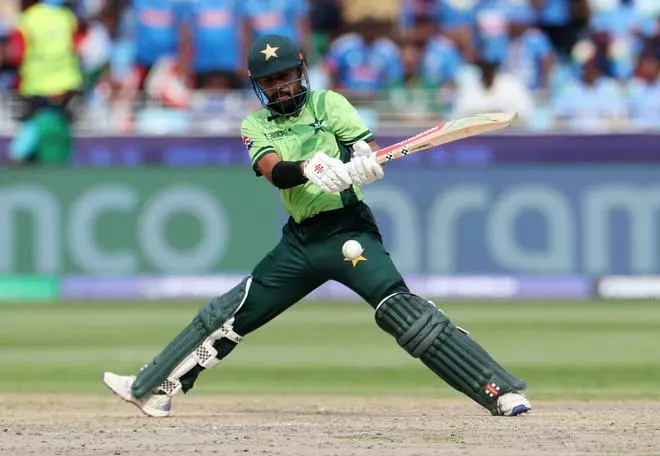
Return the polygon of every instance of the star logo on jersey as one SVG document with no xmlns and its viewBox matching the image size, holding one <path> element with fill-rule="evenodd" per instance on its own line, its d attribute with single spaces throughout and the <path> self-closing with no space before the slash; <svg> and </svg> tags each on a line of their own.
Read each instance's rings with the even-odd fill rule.
<svg viewBox="0 0 660 456">
<path fill-rule="evenodd" d="M 344 261 L 349 261 L 351 262 L 353 267 L 356 267 L 359 262 L 362 261 L 367 261 L 367 258 L 361 255 L 353 259 L 345 258 L 344 257 Z"/>
<path fill-rule="evenodd" d="M 263 49 L 265 50 L 259 51 L 265 56 L 265 60 L 267 61 L 271 58 L 278 58 L 277 51 L 280 47 L 271 47 L 269 43 L 267 43 L 265 48 Z"/>
<path fill-rule="evenodd" d="M 325 131 L 325 125 L 323 120 L 314 120 L 316 121 L 307 125 L 311 127 L 314 129 L 314 134 L 318 133 L 320 131 Z"/>
</svg>

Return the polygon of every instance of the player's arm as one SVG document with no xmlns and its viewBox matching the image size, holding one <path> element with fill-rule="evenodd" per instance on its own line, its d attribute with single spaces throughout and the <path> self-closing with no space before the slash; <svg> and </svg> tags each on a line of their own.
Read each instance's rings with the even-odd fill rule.
<svg viewBox="0 0 660 456">
<path fill-rule="evenodd" d="M 375 140 L 372 140 L 367 143 L 369 146 L 372 152 L 375 152 L 381 149 L 381 147 L 377 144 Z"/>
<path fill-rule="evenodd" d="M 247 117 L 241 124 L 241 131 L 242 141 L 249 155 L 252 166 L 257 176 L 263 175 L 267 179 L 275 186 L 281 189 L 291 188 L 304 183 L 307 181 L 302 171 L 301 162 L 286 161 L 282 161 L 275 149 L 263 133 L 263 129 L 259 122 L 251 117 Z"/>
<path fill-rule="evenodd" d="M 312 158 L 302 161 L 282 161 L 276 153 L 268 153 L 258 160 L 256 167 L 257 173 L 263 175 L 275 186 L 281 189 L 292 188 L 310 181 L 326 192 L 340 192 L 350 187 L 353 182 L 346 166 L 341 160 L 329 156 L 323 152 L 317 152 Z"/>
<path fill-rule="evenodd" d="M 241 125 L 242 140 L 247 149 L 253 168 L 258 176 L 263 175 L 276 187 L 282 189 L 288 189 L 305 183 L 309 180 L 326 192 L 336 192 L 344 190 L 351 185 L 351 180 L 341 160 L 329 156 L 322 152 L 316 153 L 311 159 L 304 161 L 282 161 L 275 149 L 267 140 L 258 122 L 249 116 Z"/>
<path fill-rule="evenodd" d="M 303 184 L 308 180 L 303 171 L 304 161 L 282 161 L 276 152 L 269 152 L 259 159 L 255 167 L 256 172 L 262 175 L 278 188 L 283 189 L 291 188 Z"/>
<path fill-rule="evenodd" d="M 359 141 L 353 145 L 353 157 L 360 155 L 368 157 L 373 156 L 375 152 L 379 151 L 381 148 L 376 142 L 375 140 L 372 140 L 368 142 L 363 141 Z M 385 165 L 382 163 L 381 167 Z"/>
</svg>

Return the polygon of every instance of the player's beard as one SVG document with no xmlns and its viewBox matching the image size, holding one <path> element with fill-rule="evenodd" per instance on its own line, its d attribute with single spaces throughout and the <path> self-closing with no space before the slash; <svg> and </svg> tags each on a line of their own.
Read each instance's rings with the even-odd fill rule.
<svg viewBox="0 0 660 456">
<path fill-rule="evenodd" d="M 264 107 L 268 108 L 272 112 L 274 117 L 281 116 L 294 116 L 300 112 L 306 101 L 309 90 L 309 78 L 307 72 L 306 67 L 303 62 L 300 67 L 299 78 L 291 80 L 269 90 L 271 94 L 269 98 L 256 80 L 252 80 L 253 89 Z M 292 85 L 293 82 L 298 82 L 295 92 L 285 99 L 279 99 L 279 89 Z"/>
<path fill-rule="evenodd" d="M 307 95 L 307 88 L 300 85 L 297 90 L 297 93 L 293 95 L 289 95 L 285 98 L 281 99 L 279 94 L 275 100 L 268 102 L 267 107 L 273 112 L 284 116 L 296 114 L 300 109 L 304 103 Z"/>
</svg>

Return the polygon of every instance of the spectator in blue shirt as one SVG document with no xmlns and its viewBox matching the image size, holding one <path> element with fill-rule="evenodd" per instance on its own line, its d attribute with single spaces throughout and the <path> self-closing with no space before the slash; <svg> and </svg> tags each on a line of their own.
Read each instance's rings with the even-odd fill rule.
<svg viewBox="0 0 660 456">
<path fill-rule="evenodd" d="M 531 0 L 531 3 L 538 13 L 538 23 L 544 26 L 565 26 L 569 24 L 572 18 L 571 11 L 571 0 Z"/>
<path fill-rule="evenodd" d="M 478 0 L 441 0 L 438 2 L 439 6 L 438 16 L 441 28 L 446 32 L 450 32 L 457 29 L 467 27 L 473 24 L 477 8 Z"/>
<path fill-rule="evenodd" d="M 633 75 L 636 63 L 646 41 L 655 33 L 657 25 L 656 21 L 650 14 L 646 14 L 629 0 L 620 0 L 620 2 L 608 8 L 595 12 L 591 20 L 591 28 L 593 32 L 602 37 L 601 39 L 607 43 L 613 64 L 614 76 L 621 79 L 630 79 Z"/>
<path fill-rule="evenodd" d="M 394 42 L 380 33 L 381 24 L 376 18 L 368 17 L 355 24 L 356 32 L 343 35 L 332 43 L 326 61 L 333 87 L 339 90 L 352 91 L 353 96 L 357 97 L 364 96 L 368 98 L 376 95 L 379 90 L 384 89 L 401 82 L 403 73 L 399 47 Z"/>
<path fill-rule="evenodd" d="M 527 8 L 517 8 L 509 11 L 508 37 L 504 52 L 502 69 L 510 73 L 516 74 L 530 90 L 548 89 L 550 85 L 550 80 L 555 59 L 551 43 L 544 33 L 533 26 L 533 13 Z"/>
<path fill-rule="evenodd" d="M 602 31 L 607 32 L 610 36 L 615 37 L 652 36 L 656 29 L 656 22 L 653 17 L 636 6 L 632 0 L 620 0 L 616 3 L 608 8 L 594 12 L 590 22 L 591 27 L 595 32 Z"/>
<path fill-rule="evenodd" d="M 158 78 L 163 76 L 177 82 L 168 85 L 170 91 L 165 90 L 151 96 L 168 105 L 176 105 L 185 104 L 182 97 L 171 97 L 181 87 L 186 87 L 188 60 L 186 54 L 189 44 L 185 40 L 182 18 L 185 17 L 185 0 L 131 0 L 131 5 L 121 21 L 119 34 L 123 41 L 130 43 L 130 47 L 120 46 L 123 51 L 121 57 L 113 56 L 113 64 L 118 61 L 130 61 L 134 67 L 127 78 L 121 81 L 119 91 L 113 99 L 113 114 L 122 131 L 130 131 L 134 126 L 131 113 L 135 110 L 139 91 L 148 87 L 149 76 L 159 73 Z"/>
<path fill-rule="evenodd" d="M 475 60 L 479 57 L 475 43 L 473 28 L 477 6 L 477 0 L 403 0 L 398 19 L 398 24 L 404 32 L 416 27 L 420 18 L 430 20 L 449 38 L 456 44 L 462 54 L 469 60 Z"/>
<path fill-rule="evenodd" d="M 309 54 L 310 34 L 310 24 L 309 20 L 310 8 L 307 0 L 242 0 L 242 10 L 246 20 L 244 50 L 245 55 L 247 55 L 247 49 L 254 40 L 264 35 L 275 34 L 287 36 L 302 49 L 305 55 Z"/>
<path fill-rule="evenodd" d="M 241 37 L 243 23 L 240 0 L 188 0 L 185 19 L 188 31 L 191 35 L 192 48 L 191 67 L 193 79 L 197 88 L 204 88 L 221 83 L 217 80 L 228 77 L 233 80 L 229 85 L 234 86 L 238 77 L 238 73 L 242 68 L 245 57 L 242 53 L 243 47 Z M 227 84 L 226 80 L 221 84 Z"/>
<path fill-rule="evenodd" d="M 452 86 L 455 84 L 458 73 L 461 66 L 464 62 L 463 58 L 454 43 L 446 37 L 440 34 L 427 42 L 425 46 L 421 61 L 421 76 L 424 81 L 431 85 L 438 87 Z"/>
<path fill-rule="evenodd" d="M 181 32 L 179 19 L 182 15 L 182 0 L 133 0 L 134 29 L 135 61 L 138 66 L 148 71 L 160 58 L 168 56 L 176 56 L 182 44 L 180 40 Z"/>
<path fill-rule="evenodd" d="M 564 127 L 578 131 L 599 131 L 617 126 L 626 113 L 625 96 L 618 83 L 613 79 L 604 75 L 597 55 L 591 55 L 581 67 L 581 78 L 568 80 L 558 92 L 554 94 L 552 103 L 560 121 Z"/>
<path fill-rule="evenodd" d="M 636 70 L 635 78 L 630 82 L 629 89 L 630 110 L 629 113 L 632 126 L 642 129 L 651 129 L 656 130 L 658 126 L 658 119 L 660 119 L 660 60 L 652 52 L 648 52 L 641 55 Z"/>
<path fill-rule="evenodd" d="M 421 42 L 423 45 L 431 39 L 440 33 L 440 23 L 437 12 L 437 0 L 424 0 L 418 3 L 404 2 L 399 17 L 399 28 L 398 32 L 403 44 L 407 42 Z"/>
<path fill-rule="evenodd" d="M 507 12 L 510 0 L 480 0 L 476 9 L 475 34 L 477 46 L 482 59 L 493 62 L 500 62 L 503 60 L 508 42 L 508 21 Z"/>
<path fill-rule="evenodd" d="M 423 15 L 414 17 L 412 27 L 402 33 L 403 39 L 402 46 L 413 46 L 417 48 L 414 52 L 408 49 L 408 63 L 412 60 L 410 56 L 415 55 L 419 52 L 419 77 L 425 86 L 430 86 L 438 88 L 453 85 L 460 67 L 464 61 L 463 57 L 454 42 L 445 36 L 445 31 L 440 28 L 439 24 L 430 17 Z"/>
<path fill-rule="evenodd" d="M 587 0 L 530 0 L 530 3 L 536 12 L 537 24 L 542 31 L 547 34 L 555 49 L 561 58 L 565 59 L 569 58 L 571 50 L 588 24 L 589 14 L 589 6 Z"/>
<path fill-rule="evenodd" d="M 440 0 L 403 0 L 401 3 L 401 7 L 397 19 L 398 25 L 402 31 L 407 32 L 417 26 L 417 20 L 422 19 L 427 20 L 431 22 L 438 23 L 440 20 L 439 14 L 440 10 Z"/>
<path fill-rule="evenodd" d="M 409 81 L 418 77 L 420 85 L 429 88 L 440 89 L 454 86 L 460 69 L 465 62 L 456 45 L 435 26 L 436 33 L 428 35 L 426 24 L 430 19 L 423 17 L 416 17 L 414 28 L 404 34 L 401 45 L 401 51 L 404 70 L 404 78 Z M 413 63 L 417 61 L 415 71 L 411 70 Z M 405 58 L 403 55 L 406 50 Z"/>
<path fill-rule="evenodd" d="M 310 27 L 312 32 L 313 54 L 308 55 L 308 60 L 312 60 L 312 64 L 317 64 L 327 52 L 330 42 L 339 36 L 344 25 L 343 8 L 343 0 L 310 0 Z"/>
</svg>

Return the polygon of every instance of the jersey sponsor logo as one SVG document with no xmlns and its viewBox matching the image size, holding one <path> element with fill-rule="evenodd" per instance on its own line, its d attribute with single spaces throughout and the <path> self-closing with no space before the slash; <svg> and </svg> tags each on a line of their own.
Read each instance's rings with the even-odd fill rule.
<svg viewBox="0 0 660 456">
<path fill-rule="evenodd" d="M 248 151 L 250 150 L 253 144 L 253 140 L 250 138 L 246 136 L 242 136 L 242 141 Z"/>
<path fill-rule="evenodd" d="M 270 141 L 282 139 L 282 138 L 288 134 L 285 130 L 278 130 L 271 132 L 265 133 L 266 139 Z"/>
</svg>

